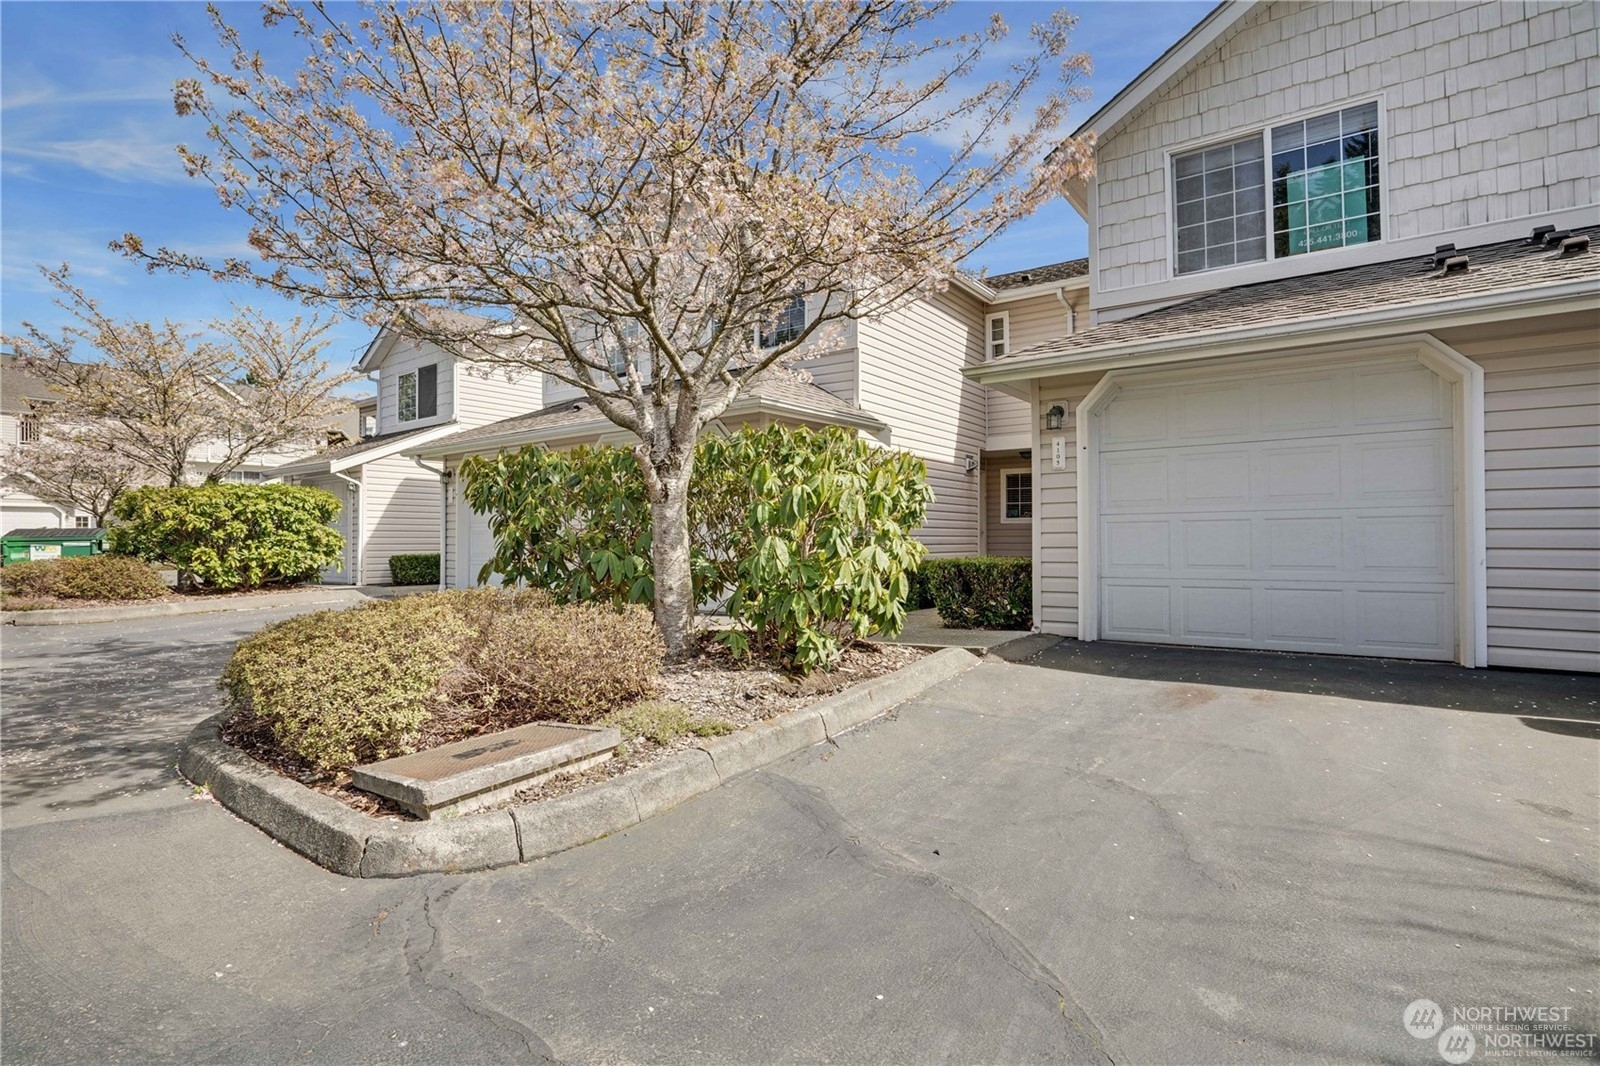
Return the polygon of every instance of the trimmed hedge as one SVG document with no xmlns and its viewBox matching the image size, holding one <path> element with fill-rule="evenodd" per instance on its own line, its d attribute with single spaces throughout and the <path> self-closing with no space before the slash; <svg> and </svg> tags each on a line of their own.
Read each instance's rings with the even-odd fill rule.
<svg viewBox="0 0 1600 1066">
<path fill-rule="evenodd" d="M 389 568 L 393 584 L 405 586 L 426 585 L 439 585 L 441 560 L 440 553 L 431 553 L 397 554 L 389 557 Z"/>
<path fill-rule="evenodd" d="M 344 538 L 330 526 L 340 511 L 340 501 L 330 492 L 310 487 L 286 485 L 209 484 L 200 486 L 144 487 L 123 495 L 114 507 L 120 522 L 111 529 L 112 549 L 156 563 L 169 563 L 179 571 L 180 586 L 187 587 L 192 579 L 216 590 L 250 589 L 263 585 L 316 579 L 322 569 L 341 563 Z"/>
<path fill-rule="evenodd" d="M 956 628 L 1023 630 L 1032 628 L 1032 559 L 987 556 L 979 557 L 925 560 L 920 567 L 934 605 L 945 625 Z"/>
<path fill-rule="evenodd" d="M 158 570 L 137 559 L 116 555 L 103 554 L 13 563 L 0 570 L 0 586 L 7 594 L 22 597 L 54 597 L 66 599 L 117 601 L 145 600 L 165 596 L 169 591 Z"/>
<path fill-rule="evenodd" d="M 664 650 L 647 611 L 634 605 L 619 613 L 608 605 L 557 605 L 543 592 L 482 589 L 417 595 L 295 617 L 266 627 L 240 643 L 218 682 L 241 724 L 281 751 L 328 772 L 412 751 L 426 732 L 436 741 L 501 729 L 543 719 L 587 724 L 654 694 Z"/>
</svg>

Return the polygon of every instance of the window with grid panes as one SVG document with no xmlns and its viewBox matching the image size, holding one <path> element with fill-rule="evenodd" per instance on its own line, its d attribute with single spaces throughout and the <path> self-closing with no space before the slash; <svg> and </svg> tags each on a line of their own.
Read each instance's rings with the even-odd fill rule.
<svg viewBox="0 0 1600 1066">
<path fill-rule="evenodd" d="M 1377 105 L 1372 103 L 1272 128 L 1273 212 L 1274 253 L 1278 258 L 1380 240 L 1381 236 Z"/>
<path fill-rule="evenodd" d="M 1177 272 L 1182 274 L 1266 259 L 1265 220 L 1265 172 L 1261 136 L 1256 136 L 1180 156 L 1173 159 L 1177 245 Z"/>
</svg>

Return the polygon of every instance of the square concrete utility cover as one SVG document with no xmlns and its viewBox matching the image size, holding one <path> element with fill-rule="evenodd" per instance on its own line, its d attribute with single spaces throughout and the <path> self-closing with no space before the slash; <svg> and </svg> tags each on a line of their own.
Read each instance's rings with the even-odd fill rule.
<svg viewBox="0 0 1600 1066">
<path fill-rule="evenodd" d="M 350 782 L 357 788 L 388 798 L 419 817 L 430 818 L 488 807 L 549 776 L 580 771 L 609 758 L 622 739 L 617 728 L 538 722 L 355 768 Z"/>
</svg>

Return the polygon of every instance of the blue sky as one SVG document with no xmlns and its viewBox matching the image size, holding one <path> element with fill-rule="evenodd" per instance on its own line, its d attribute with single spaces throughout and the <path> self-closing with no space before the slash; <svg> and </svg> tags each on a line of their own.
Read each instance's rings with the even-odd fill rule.
<svg viewBox="0 0 1600 1066">
<path fill-rule="evenodd" d="M 194 278 L 153 275 L 105 249 L 108 241 L 130 231 L 159 243 L 209 256 L 244 252 L 245 216 L 220 209 L 209 186 L 186 178 L 173 148 L 178 142 L 203 143 L 203 129 L 173 114 L 171 84 L 191 70 L 169 40 L 175 32 L 204 47 L 213 38 L 201 3 L 49 3 L 12 1 L 0 4 L 0 325 L 10 334 L 26 319 L 52 330 L 64 321 L 34 264 L 70 262 L 78 277 L 112 314 L 200 322 L 227 313 L 230 302 L 252 303 L 287 319 L 297 307 L 266 292 Z M 1081 19 L 1072 45 L 1094 57 L 1093 100 L 1070 116 L 1065 128 L 1072 129 L 1190 28 L 1214 5 L 1206 2 L 1125 2 L 1066 4 Z M 999 273 L 1086 254 L 1086 228 L 1069 205 L 1058 200 L 990 244 L 969 266 Z M 946 16 L 953 31 L 977 26 L 998 6 L 1016 34 L 1055 5 L 961 3 Z M 367 326 L 355 321 L 340 325 L 328 354 L 336 364 L 352 363 L 371 335 Z M 226 6 L 229 21 L 254 38 L 262 36 L 255 4 L 235 3 Z"/>
</svg>

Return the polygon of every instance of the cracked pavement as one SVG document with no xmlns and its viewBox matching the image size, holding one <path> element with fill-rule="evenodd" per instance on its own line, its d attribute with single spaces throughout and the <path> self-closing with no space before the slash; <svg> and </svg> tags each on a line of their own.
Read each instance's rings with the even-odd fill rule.
<svg viewBox="0 0 1600 1066">
<path fill-rule="evenodd" d="M 1594 679 L 1284 657 L 1064 644 L 1021 664 L 992 658 L 884 719 L 616 835 L 537 863 L 479 874 L 386 881 L 346 880 L 317 868 L 189 790 L 171 768 L 184 731 L 214 708 L 210 682 L 236 639 L 289 609 L 147 623 L 5 630 L 0 805 L 6 1062 L 1112 1062 L 1125 1063 L 1440 1062 L 1436 1049 L 1404 1031 L 1401 1010 L 1423 996 L 1446 1007 L 1505 1003 L 1570 1005 L 1575 1027 L 1596 1030 L 1600 741 Z"/>
</svg>

